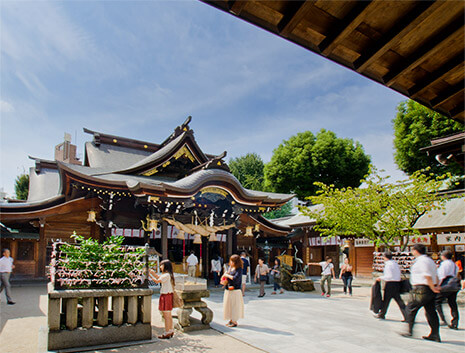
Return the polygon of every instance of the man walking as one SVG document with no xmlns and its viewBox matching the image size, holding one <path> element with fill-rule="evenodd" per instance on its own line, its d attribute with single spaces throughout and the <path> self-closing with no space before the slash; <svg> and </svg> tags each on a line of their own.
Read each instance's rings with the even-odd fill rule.
<svg viewBox="0 0 465 353">
<path fill-rule="evenodd" d="M 406 307 L 400 295 L 401 272 L 399 266 L 396 261 L 392 260 L 392 255 L 390 252 L 386 252 L 383 254 L 384 264 L 384 269 L 383 276 L 376 279 L 378 281 L 383 280 L 385 283 L 383 299 L 381 311 L 374 317 L 381 319 L 384 319 L 388 309 L 391 299 L 394 299 L 398 305 L 400 309 L 404 319 L 403 321 L 406 321 L 405 309 Z"/>
<path fill-rule="evenodd" d="M 11 293 L 11 286 L 9 281 L 11 273 L 15 266 L 13 264 L 14 261 L 12 257 L 10 257 L 10 249 L 4 249 L 2 253 L 4 255 L 0 259 L 0 283 L 1 281 L 0 294 L 5 287 L 6 300 L 8 305 L 13 305 L 16 303 L 12 300 Z"/>
<path fill-rule="evenodd" d="M 331 293 L 331 276 L 334 280 L 335 278 L 334 266 L 332 263 L 332 258 L 328 256 L 326 256 L 325 261 L 324 261 L 317 263 L 308 263 L 308 265 L 321 266 L 322 268 L 321 278 L 320 283 L 322 293 L 321 295 L 323 296 L 330 297 Z M 327 284 L 327 291 L 325 291 L 325 281 Z"/>
<path fill-rule="evenodd" d="M 248 270 L 250 266 L 250 264 L 247 258 L 246 259 L 246 254 L 243 250 L 243 252 L 241 252 L 241 259 L 243 263 L 242 281 L 242 285 L 241 287 L 243 296 L 245 295 L 246 283 Z"/>
<path fill-rule="evenodd" d="M 436 309 L 442 322 L 447 325 L 444 314 L 442 308 L 442 303 L 446 299 L 451 310 L 451 315 L 452 317 L 451 324 L 447 326 L 452 329 L 458 329 L 459 316 L 457 304 L 457 290 L 452 292 L 442 292 L 437 295 L 436 302 Z M 457 277 L 458 273 L 458 268 L 452 260 L 452 252 L 448 250 L 444 250 L 441 255 L 441 259 L 442 261 L 438 270 L 438 278 L 441 287 L 443 285 L 453 278 Z"/>
<path fill-rule="evenodd" d="M 411 268 L 411 275 L 410 280 L 413 287 L 412 292 L 412 299 L 408 304 L 406 308 L 408 327 L 408 331 L 400 335 L 407 337 L 412 337 L 415 320 L 416 315 L 420 308 L 424 307 L 427 321 L 431 329 L 430 335 L 421 338 L 432 341 L 441 342 L 439 332 L 439 319 L 435 309 L 435 305 L 436 293 L 439 293 L 438 285 L 437 270 L 436 265 L 432 259 L 426 255 L 426 247 L 422 244 L 414 244 L 412 252 L 416 259 Z"/>
<path fill-rule="evenodd" d="M 192 277 L 196 277 L 196 272 L 198 261 L 198 259 L 195 254 L 194 251 L 191 251 L 189 256 L 186 261 L 188 265 L 188 276 Z"/>
</svg>

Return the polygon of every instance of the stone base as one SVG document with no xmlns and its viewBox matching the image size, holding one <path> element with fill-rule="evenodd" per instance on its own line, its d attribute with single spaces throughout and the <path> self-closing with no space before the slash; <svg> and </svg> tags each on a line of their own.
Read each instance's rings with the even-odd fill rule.
<svg viewBox="0 0 465 353">
<path fill-rule="evenodd" d="M 209 324 L 203 324 L 200 320 L 191 317 L 190 320 L 190 326 L 184 326 L 186 327 L 181 326 L 178 321 L 175 323 L 174 328 L 181 332 L 189 332 L 201 330 L 209 329 L 211 328 Z M 172 317 L 177 319 L 177 317 Z"/>
<path fill-rule="evenodd" d="M 111 343 L 136 341 L 151 340 L 152 336 L 152 328 L 150 324 L 145 324 L 139 323 L 135 325 L 109 326 L 105 327 L 93 327 L 88 329 L 78 328 L 74 330 L 48 331 L 48 350 L 51 351 L 77 347 L 96 346 Z"/>
<path fill-rule="evenodd" d="M 291 280 L 292 288 L 295 291 L 299 291 L 303 292 L 310 291 L 314 291 L 315 289 L 313 282 L 311 279 L 297 279 L 295 280 Z"/>
</svg>

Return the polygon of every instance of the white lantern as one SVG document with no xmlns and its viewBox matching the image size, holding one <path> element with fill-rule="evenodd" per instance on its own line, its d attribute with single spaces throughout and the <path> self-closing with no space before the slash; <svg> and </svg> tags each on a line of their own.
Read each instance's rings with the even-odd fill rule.
<svg viewBox="0 0 465 353">
<path fill-rule="evenodd" d="M 194 237 L 193 243 L 196 244 L 202 244 L 202 242 L 201 235 L 199 234 L 195 234 Z"/>
</svg>

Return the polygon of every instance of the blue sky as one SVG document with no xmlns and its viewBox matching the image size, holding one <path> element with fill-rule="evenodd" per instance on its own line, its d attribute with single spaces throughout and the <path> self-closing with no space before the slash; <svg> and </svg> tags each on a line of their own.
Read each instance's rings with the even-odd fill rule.
<svg viewBox="0 0 465 353">
<path fill-rule="evenodd" d="M 44 1 L 34 2 L 2 0 L 0 20 L 1 38 L 1 92 L 0 97 L 1 175 L 0 186 L 12 196 L 15 176 L 34 165 L 27 155 L 52 159 L 54 146 L 62 141 L 64 132 L 71 133 L 82 157 L 84 142 L 91 137 L 81 131 L 83 127 L 112 134 L 161 143 L 189 114 L 193 116 L 192 126 L 198 142 L 205 152 L 215 154 L 228 150 L 228 159 L 250 152 L 257 152 L 268 162 L 275 147 L 295 133 L 307 130 L 317 133 L 321 128 L 332 130 L 340 137 L 348 137 L 361 142 L 376 166 L 397 178 L 403 176 L 393 162 L 391 121 L 396 112 L 396 106 L 404 97 L 351 71 L 245 22 L 198 1 Z"/>
</svg>

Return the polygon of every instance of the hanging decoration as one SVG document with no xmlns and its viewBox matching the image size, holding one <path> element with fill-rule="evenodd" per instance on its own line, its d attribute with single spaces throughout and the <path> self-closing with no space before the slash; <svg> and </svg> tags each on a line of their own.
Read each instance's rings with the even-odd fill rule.
<svg viewBox="0 0 465 353">
<path fill-rule="evenodd" d="M 246 233 L 243 235 L 246 237 L 253 237 L 253 227 L 251 226 L 247 226 L 246 229 Z"/>
<path fill-rule="evenodd" d="M 142 227 L 146 232 L 149 232 L 156 231 L 158 226 L 158 220 L 151 218 L 150 218 L 148 214 L 146 217 L 146 221 L 145 223 L 141 219 Z"/>
<path fill-rule="evenodd" d="M 201 235 L 199 234 L 195 234 L 194 237 L 193 243 L 196 244 L 202 244 L 202 242 Z"/>
<path fill-rule="evenodd" d="M 88 210 L 88 215 L 87 222 L 96 222 L 96 212 L 94 210 L 90 210 L 89 212 Z"/>
<path fill-rule="evenodd" d="M 211 233 L 209 238 L 209 242 L 217 242 L 218 240 L 218 239 L 215 233 Z"/>
</svg>

